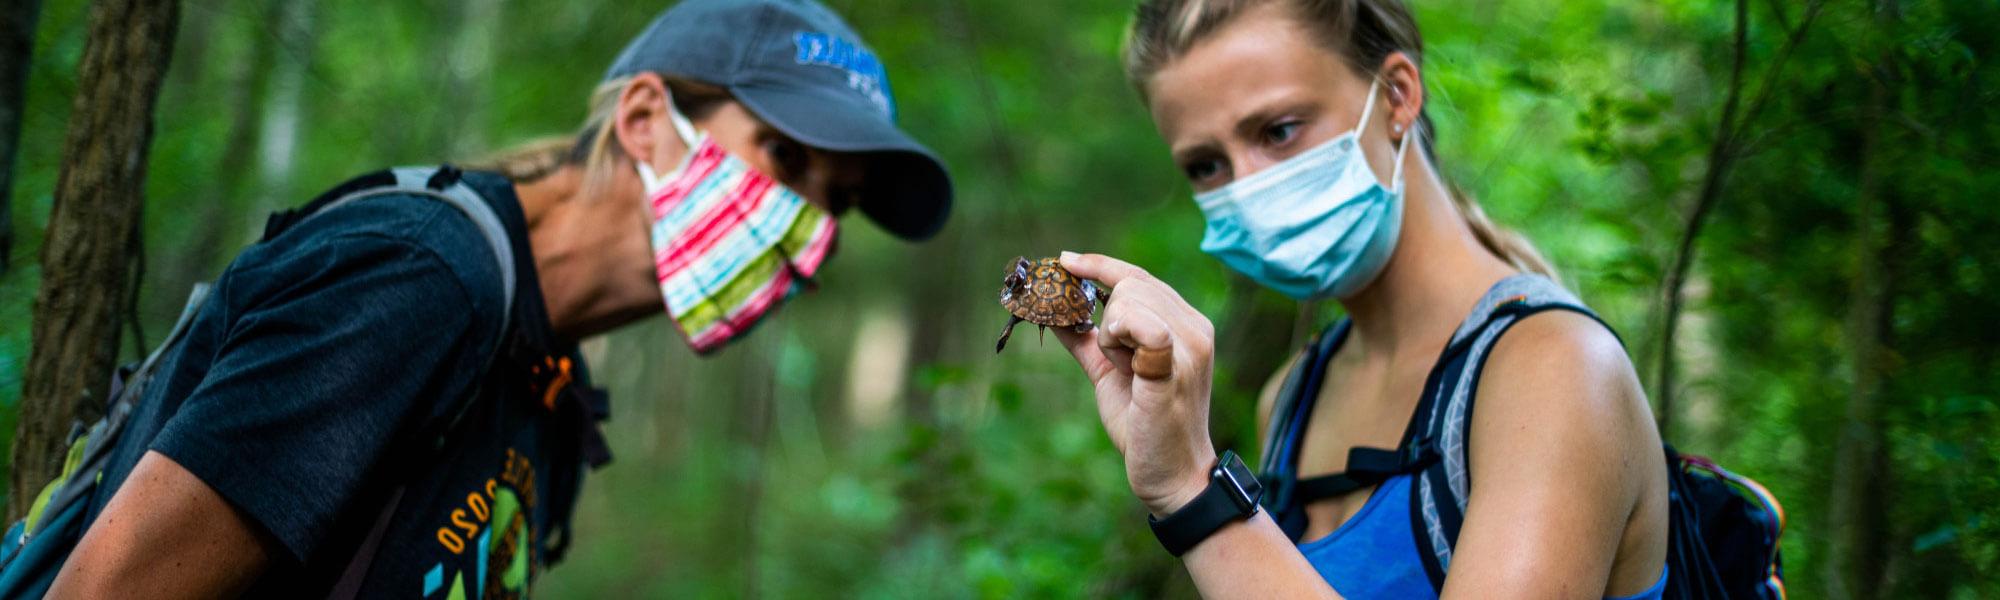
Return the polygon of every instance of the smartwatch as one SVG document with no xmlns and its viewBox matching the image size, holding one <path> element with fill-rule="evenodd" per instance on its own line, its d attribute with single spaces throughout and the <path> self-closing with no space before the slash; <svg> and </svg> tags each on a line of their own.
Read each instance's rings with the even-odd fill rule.
<svg viewBox="0 0 2000 600">
<path fill-rule="evenodd" d="M 1211 470 L 1209 485 L 1191 501 L 1173 513 L 1163 518 L 1148 517 L 1152 531 L 1169 553 L 1179 557 L 1230 522 L 1247 519 L 1257 513 L 1264 488 L 1235 453 L 1226 450 Z"/>
</svg>

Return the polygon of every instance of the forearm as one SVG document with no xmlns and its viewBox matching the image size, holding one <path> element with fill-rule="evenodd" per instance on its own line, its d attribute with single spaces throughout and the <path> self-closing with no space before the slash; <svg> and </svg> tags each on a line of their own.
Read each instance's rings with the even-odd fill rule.
<svg viewBox="0 0 2000 600">
<path fill-rule="evenodd" d="M 1202 596 L 1209 599 L 1320 598 L 1340 598 L 1263 510 L 1247 520 L 1231 522 L 1183 555 L 1183 560 Z"/>
</svg>

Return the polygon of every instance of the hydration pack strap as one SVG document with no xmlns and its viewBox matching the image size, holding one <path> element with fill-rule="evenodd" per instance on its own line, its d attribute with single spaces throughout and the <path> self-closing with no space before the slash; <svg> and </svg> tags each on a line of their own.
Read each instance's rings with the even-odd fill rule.
<svg viewBox="0 0 2000 600">
<path fill-rule="evenodd" d="M 462 181 L 462 172 L 456 167 L 445 165 L 437 167 L 399 167 L 358 177 L 324 194 L 302 207 L 273 213 L 267 220 L 263 241 L 271 240 L 312 217 L 355 201 L 378 196 L 400 194 L 424 196 L 443 201 L 465 214 L 478 228 L 490 246 L 501 274 L 503 290 L 502 323 L 510 323 L 516 284 L 516 273 L 511 240 L 498 216 L 477 192 Z"/>
<path fill-rule="evenodd" d="M 1293 500 L 1300 505 L 1343 495 L 1381 482 L 1396 475 L 1418 472 L 1436 461 L 1435 450 L 1414 452 L 1402 450 L 1389 450 L 1367 447 L 1354 447 L 1349 450 L 1346 470 L 1338 473 L 1297 480 Z"/>
<path fill-rule="evenodd" d="M 1435 440 L 1437 461 L 1417 474 L 1411 502 L 1415 516 L 1418 552 L 1435 589 L 1441 589 L 1467 509 L 1470 486 L 1469 441 L 1475 396 L 1487 357 L 1505 332 L 1526 317 L 1549 310 L 1564 310 L 1584 315 L 1603 324 L 1602 320 L 1553 282 L 1538 276 L 1517 276 L 1501 282 L 1454 337 L 1427 386 L 1423 408 L 1419 410 L 1422 435 Z M 1509 297 L 1500 293 L 1524 292 Z"/>
</svg>

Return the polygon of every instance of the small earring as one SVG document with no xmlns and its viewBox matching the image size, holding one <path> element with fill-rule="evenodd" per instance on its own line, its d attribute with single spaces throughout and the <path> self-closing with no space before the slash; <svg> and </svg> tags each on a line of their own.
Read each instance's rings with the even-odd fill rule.
<svg viewBox="0 0 2000 600">
<path fill-rule="evenodd" d="M 1392 131 L 1399 134 L 1401 133 L 1403 128 L 1401 124 L 1392 124 Z"/>
</svg>

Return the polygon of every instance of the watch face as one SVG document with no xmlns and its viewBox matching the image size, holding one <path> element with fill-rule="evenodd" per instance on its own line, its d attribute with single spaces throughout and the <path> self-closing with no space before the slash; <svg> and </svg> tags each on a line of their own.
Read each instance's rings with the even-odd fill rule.
<svg viewBox="0 0 2000 600">
<path fill-rule="evenodd" d="M 1262 498 L 1263 487 L 1254 475 L 1233 451 L 1226 451 L 1219 463 L 1213 477 L 1217 483 L 1224 483 L 1232 500 L 1247 514 L 1252 513 Z"/>
</svg>

